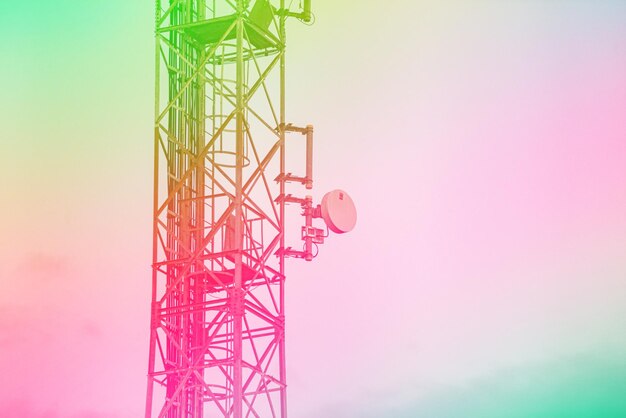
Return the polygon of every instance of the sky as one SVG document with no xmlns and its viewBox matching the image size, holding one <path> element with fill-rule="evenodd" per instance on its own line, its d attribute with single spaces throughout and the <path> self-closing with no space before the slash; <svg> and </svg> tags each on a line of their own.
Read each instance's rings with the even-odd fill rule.
<svg viewBox="0 0 626 418">
<path fill-rule="evenodd" d="M 292 261 L 288 266 L 287 311 L 287 357 L 290 417 L 559 418 L 626 417 L 626 159 L 626 2 L 614 0 L 314 1 L 315 25 L 289 23 L 287 119 L 315 125 L 315 198 L 336 187 L 348 191 L 358 207 L 358 223 L 353 233 L 329 238 L 314 263 Z M 143 414 L 147 366 L 150 292 L 153 92 L 153 4 L 147 1 L 40 1 L 0 3 L 0 371 L 0 414 L 30 418 L 134 418 Z"/>
</svg>

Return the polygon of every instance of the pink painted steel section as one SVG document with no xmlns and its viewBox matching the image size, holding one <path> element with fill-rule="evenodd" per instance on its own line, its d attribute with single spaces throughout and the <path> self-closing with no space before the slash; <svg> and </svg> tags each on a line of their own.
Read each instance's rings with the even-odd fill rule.
<svg viewBox="0 0 626 418">
<path fill-rule="evenodd" d="M 244 0 L 213 6 L 202 0 L 194 0 L 157 7 L 155 138 L 154 218 L 152 295 L 146 417 L 195 418 L 216 416 L 233 417 L 286 417 L 285 314 L 284 217 L 286 203 L 278 198 L 285 193 L 285 180 L 271 181 L 276 177 L 285 179 L 285 98 L 285 13 L 283 0 L 272 7 L 268 1 L 258 0 L 249 8 Z M 269 87 L 271 79 L 277 80 L 278 89 L 272 91 Z M 234 163 L 227 163 L 226 156 L 234 156 Z"/>
</svg>

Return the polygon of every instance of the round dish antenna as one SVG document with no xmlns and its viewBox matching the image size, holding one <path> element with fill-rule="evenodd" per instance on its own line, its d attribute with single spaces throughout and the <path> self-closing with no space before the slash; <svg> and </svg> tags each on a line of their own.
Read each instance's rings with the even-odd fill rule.
<svg viewBox="0 0 626 418">
<path fill-rule="evenodd" d="M 321 213 L 322 217 L 329 229 L 336 233 L 340 234 L 350 232 L 355 226 L 357 218 L 356 209 L 354 203 L 350 197 L 345 191 L 337 189 L 325 194 L 321 203 Z"/>
</svg>

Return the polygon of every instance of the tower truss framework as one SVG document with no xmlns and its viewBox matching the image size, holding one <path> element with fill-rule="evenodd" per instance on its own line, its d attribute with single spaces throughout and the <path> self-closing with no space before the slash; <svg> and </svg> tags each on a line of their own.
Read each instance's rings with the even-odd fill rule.
<svg viewBox="0 0 626 418">
<path fill-rule="evenodd" d="M 284 224 L 285 162 L 285 21 L 288 15 L 283 0 L 172 0 L 156 3 L 154 186 L 152 294 L 146 418 L 257 417 L 286 417 Z"/>
</svg>

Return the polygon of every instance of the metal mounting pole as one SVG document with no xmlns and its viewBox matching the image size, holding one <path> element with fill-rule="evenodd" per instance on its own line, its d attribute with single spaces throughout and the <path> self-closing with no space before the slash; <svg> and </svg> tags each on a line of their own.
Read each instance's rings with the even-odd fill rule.
<svg viewBox="0 0 626 418">
<path fill-rule="evenodd" d="M 242 321 L 243 311 L 242 268 L 243 233 L 242 216 L 242 174 L 244 158 L 243 152 L 244 132 L 244 70 L 243 47 L 244 38 L 243 15 L 245 9 L 243 0 L 237 0 L 236 53 L 236 162 L 235 185 L 236 190 L 235 201 L 235 264 L 234 289 L 230 296 L 233 316 L 233 384 L 234 388 L 233 411 L 234 418 L 242 418 L 243 405 L 242 381 Z"/>
<path fill-rule="evenodd" d="M 280 109 L 279 121 L 280 137 L 280 176 L 285 176 L 285 125 L 286 119 L 285 110 L 286 106 L 285 91 L 286 78 L 285 74 L 286 68 L 286 59 L 285 55 L 286 41 L 286 32 L 285 28 L 286 16 L 279 16 L 280 21 L 279 34 L 282 45 L 280 60 L 280 101 L 279 105 Z M 286 384 L 287 379 L 286 372 L 285 323 L 285 285 L 281 286 L 279 295 L 280 301 L 281 311 L 279 315 L 281 327 L 277 330 L 279 334 L 278 337 L 280 364 L 279 376 L 281 381 Z M 281 250 L 285 248 L 285 203 L 283 199 L 279 204 L 281 228 L 280 246 Z M 281 410 L 283 414 L 281 418 L 287 418 L 287 404 L 286 387 L 283 387 L 280 392 L 280 400 Z M 284 278 L 285 274 L 285 260 L 284 251 L 279 254 L 280 273 Z M 285 181 L 280 181 L 280 195 L 284 197 L 285 191 Z M 280 0 L 280 9 L 284 10 L 285 4 L 285 0 Z"/>
<path fill-rule="evenodd" d="M 306 130 L 306 184 L 305 182 L 306 189 L 313 189 L 313 125 L 307 125 Z"/>
</svg>

